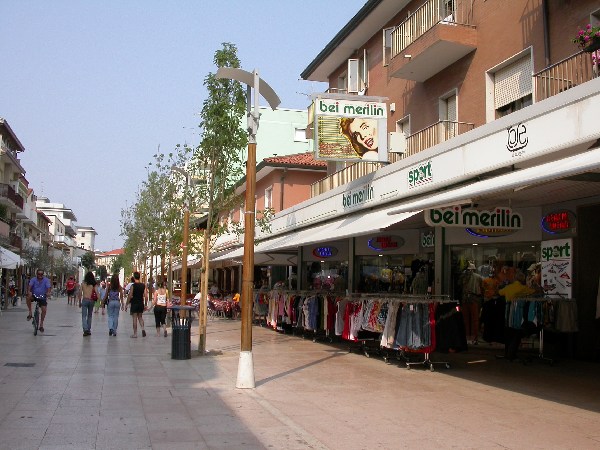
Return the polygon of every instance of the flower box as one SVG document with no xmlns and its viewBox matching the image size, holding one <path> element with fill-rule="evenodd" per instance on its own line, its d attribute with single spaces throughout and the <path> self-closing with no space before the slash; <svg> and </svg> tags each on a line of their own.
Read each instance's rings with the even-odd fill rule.
<svg viewBox="0 0 600 450">
<path fill-rule="evenodd" d="M 596 36 L 594 36 L 583 49 L 583 51 L 590 53 L 594 52 L 599 49 L 600 49 L 600 37 Z"/>
</svg>

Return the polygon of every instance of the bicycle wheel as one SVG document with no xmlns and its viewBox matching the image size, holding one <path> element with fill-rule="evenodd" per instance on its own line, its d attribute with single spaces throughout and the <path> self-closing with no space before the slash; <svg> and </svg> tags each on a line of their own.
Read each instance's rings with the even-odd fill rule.
<svg viewBox="0 0 600 450">
<path fill-rule="evenodd" d="M 37 307 L 36 306 L 33 317 L 32 322 L 34 329 L 34 336 L 36 336 L 38 332 L 39 320 L 39 311 Z"/>
</svg>

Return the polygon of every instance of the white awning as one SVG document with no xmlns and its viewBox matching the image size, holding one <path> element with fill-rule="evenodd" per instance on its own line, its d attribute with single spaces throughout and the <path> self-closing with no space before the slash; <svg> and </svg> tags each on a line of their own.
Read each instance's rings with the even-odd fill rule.
<svg viewBox="0 0 600 450">
<path fill-rule="evenodd" d="M 187 268 L 190 269 L 198 267 L 201 265 L 202 257 L 201 255 L 188 255 L 187 260 Z M 172 265 L 172 270 L 179 270 L 183 267 L 181 261 Z"/>
<path fill-rule="evenodd" d="M 19 264 L 20 266 L 21 262 L 20 256 L 5 248 L 0 247 L 0 268 L 7 269 L 16 269 Z"/>
<path fill-rule="evenodd" d="M 418 213 L 412 212 L 399 215 L 388 215 L 396 206 L 367 211 L 363 210 L 356 214 L 347 216 L 338 220 L 278 236 L 261 242 L 255 245 L 254 254 L 272 255 L 274 252 L 294 249 L 298 247 L 318 243 L 323 243 L 379 232 L 392 225 L 402 221 Z M 210 261 L 221 261 L 242 258 L 245 250 L 241 247 L 216 258 Z M 258 263 L 255 256 L 255 265 Z"/>
<path fill-rule="evenodd" d="M 600 147 L 592 150 L 559 160 L 554 161 L 474 183 L 469 185 L 436 194 L 429 195 L 417 200 L 399 205 L 390 212 L 392 216 L 405 214 L 409 212 L 468 203 L 472 203 L 474 198 L 551 181 L 600 168 Z"/>
</svg>

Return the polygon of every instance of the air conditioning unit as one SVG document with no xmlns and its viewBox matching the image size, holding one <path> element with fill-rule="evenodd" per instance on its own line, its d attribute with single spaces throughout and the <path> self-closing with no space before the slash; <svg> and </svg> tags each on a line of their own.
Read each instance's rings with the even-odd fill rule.
<svg viewBox="0 0 600 450">
<path fill-rule="evenodd" d="M 402 132 L 388 132 L 388 153 L 398 153 L 403 154 L 406 150 L 406 135 Z"/>
</svg>

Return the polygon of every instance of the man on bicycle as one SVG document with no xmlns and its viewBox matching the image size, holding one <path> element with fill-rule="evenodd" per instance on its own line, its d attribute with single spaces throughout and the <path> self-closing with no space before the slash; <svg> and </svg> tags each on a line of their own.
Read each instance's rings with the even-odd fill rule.
<svg viewBox="0 0 600 450">
<path fill-rule="evenodd" d="M 28 285 L 28 291 L 26 300 L 29 313 L 26 320 L 31 320 L 32 316 L 32 307 L 31 305 L 33 297 L 38 302 L 41 309 L 41 317 L 39 325 L 39 331 L 44 332 L 43 324 L 46 315 L 47 305 L 47 300 L 51 297 L 52 287 L 49 279 L 44 276 L 44 272 L 42 269 L 38 269 L 36 273 L 36 277 L 31 279 Z"/>
</svg>

